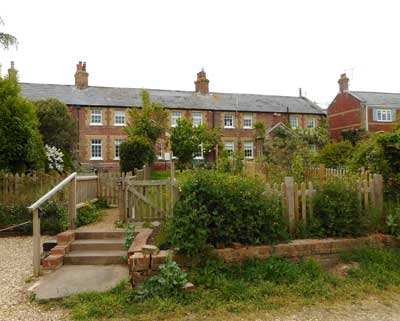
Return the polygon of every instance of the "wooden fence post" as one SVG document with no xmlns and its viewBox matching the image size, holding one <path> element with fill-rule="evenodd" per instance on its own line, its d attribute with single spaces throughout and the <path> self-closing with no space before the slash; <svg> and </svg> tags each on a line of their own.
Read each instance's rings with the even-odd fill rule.
<svg viewBox="0 0 400 321">
<path fill-rule="evenodd" d="M 289 232 L 293 235 L 295 228 L 295 219 L 294 198 L 294 178 L 292 177 L 285 177 L 286 194 L 286 198 L 287 210 L 289 222 Z"/>
<path fill-rule="evenodd" d="M 379 211 L 380 214 L 383 214 L 383 179 L 382 175 L 378 174 L 374 174 L 373 176 L 373 180 L 375 197 L 375 203 L 376 207 Z"/>
<path fill-rule="evenodd" d="M 325 164 L 320 164 L 319 167 L 319 179 L 321 183 L 323 183 L 325 179 L 326 173 L 326 171 Z"/>
<path fill-rule="evenodd" d="M 75 229 L 76 211 L 76 177 L 75 177 L 70 181 L 69 185 L 68 202 L 69 225 L 69 229 Z"/>
<path fill-rule="evenodd" d="M 124 177 L 121 177 L 119 184 L 118 194 L 118 198 L 119 216 L 119 220 L 125 222 L 127 221 L 127 218 L 125 204 L 125 190 L 124 192 L 125 186 L 125 181 Z"/>
<path fill-rule="evenodd" d="M 301 190 L 302 208 L 302 216 L 303 224 L 306 225 L 306 220 L 307 222 L 306 215 L 306 186 L 305 182 L 302 182 L 301 185 Z"/>
<path fill-rule="evenodd" d="M 33 212 L 33 276 L 37 278 L 40 274 L 40 250 L 41 240 L 40 223 L 39 210 L 37 207 Z"/>
</svg>

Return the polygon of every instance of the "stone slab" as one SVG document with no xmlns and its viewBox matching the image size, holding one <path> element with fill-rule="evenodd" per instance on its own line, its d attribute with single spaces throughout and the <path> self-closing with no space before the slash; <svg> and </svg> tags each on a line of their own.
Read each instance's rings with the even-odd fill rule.
<svg viewBox="0 0 400 321">
<path fill-rule="evenodd" d="M 28 291 L 30 294 L 34 294 L 35 298 L 38 302 L 45 302 L 51 300 L 61 299 L 68 296 L 84 292 L 93 291 L 104 292 L 116 286 L 122 279 L 128 279 L 128 267 L 125 265 L 110 265 L 104 266 L 82 265 L 77 266 L 71 265 L 65 265 L 56 271 L 40 278 Z"/>
</svg>

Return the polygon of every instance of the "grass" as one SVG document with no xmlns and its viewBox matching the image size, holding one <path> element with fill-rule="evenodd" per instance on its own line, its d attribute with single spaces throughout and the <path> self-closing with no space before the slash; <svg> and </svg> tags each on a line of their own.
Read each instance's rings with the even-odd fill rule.
<svg viewBox="0 0 400 321">
<path fill-rule="evenodd" d="M 166 171 L 153 171 L 152 170 L 150 179 L 153 180 L 167 180 L 170 176 L 170 171 L 168 170 Z"/>
<path fill-rule="evenodd" d="M 362 299 L 369 295 L 376 295 L 392 292 L 400 293 L 400 256 L 398 251 L 370 248 L 365 248 L 342 256 L 345 262 L 358 262 L 359 267 L 349 271 L 347 278 L 339 278 L 324 270 L 314 261 L 306 261 L 295 264 L 281 258 L 273 257 L 266 261 L 255 260 L 247 261 L 240 267 L 236 266 L 228 267 L 216 259 L 208 260 L 202 265 L 192 270 L 189 279 L 197 286 L 194 292 L 172 297 L 157 297 L 138 302 L 132 299 L 134 290 L 130 289 L 126 280 L 107 293 L 85 293 L 68 298 L 61 303 L 70 310 L 74 320 L 180 320 L 190 314 L 192 320 L 223 320 L 246 315 L 255 311 L 274 311 L 319 303 L 324 304 Z"/>
</svg>

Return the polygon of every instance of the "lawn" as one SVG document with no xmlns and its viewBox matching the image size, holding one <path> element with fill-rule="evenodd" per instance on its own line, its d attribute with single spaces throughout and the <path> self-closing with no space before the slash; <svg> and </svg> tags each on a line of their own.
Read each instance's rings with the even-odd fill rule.
<svg viewBox="0 0 400 321">
<path fill-rule="evenodd" d="M 305 261 L 297 264 L 278 257 L 273 257 L 266 261 L 252 260 L 244 263 L 241 267 L 235 266 L 228 267 L 216 259 L 207 259 L 203 265 L 193 269 L 187 277 L 197 286 L 193 293 L 183 293 L 170 296 L 160 296 L 147 299 L 140 299 L 135 291 L 130 288 L 126 281 L 107 293 L 86 293 L 67 298 L 60 304 L 69 309 L 74 320 L 180 320 L 190 315 L 190 320 L 230 320 L 256 312 L 271 312 L 319 303 L 326 304 L 356 300 L 372 295 L 381 295 L 389 293 L 400 293 L 400 251 L 369 248 L 365 248 L 342 256 L 342 261 L 347 262 L 358 262 L 344 277 L 333 274 L 323 269 L 315 261 Z"/>
</svg>

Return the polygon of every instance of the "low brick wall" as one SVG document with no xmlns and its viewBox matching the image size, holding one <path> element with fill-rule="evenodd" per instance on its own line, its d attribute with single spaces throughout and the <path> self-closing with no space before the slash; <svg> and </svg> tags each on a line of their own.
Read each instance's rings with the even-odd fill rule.
<svg viewBox="0 0 400 321">
<path fill-rule="evenodd" d="M 337 263 L 339 260 L 340 253 L 366 246 L 370 246 L 396 248 L 400 247 L 400 241 L 392 236 L 381 234 L 375 234 L 367 237 L 353 238 L 344 238 L 336 239 L 332 238 L 324 239 L 311 239 L 295 240 L 288 243 L 269 246 L 256 246 L 242 247 L 238 244 L 235 244 L 235 248 L 215 249 L 212 253 L 224 259 L 227 264 L 240 263 L 245 260 L 250 259 L 267 259 L 273 255 L 284 257 L 294 261 L 302 259 L 312 258 L 316 260 L 323 266 L 330 266 Z M 165 263 L 168 253 L 172 255 L 174 260 L 183 268 L 190 267 L 190 261 L 186 258 L 171 251 L 161 251 L 157 254 L 144 254 L 140 251 L 137 251 L 129 256 L 129 270 L 134 283 L 139 283 L 149 276 L 157 274 L 159 265 Z"/>
<path fill-rule="evenodd" d="M 57 235 L 57 245 L 50 250 L 50 255 L 46 257 L 42 260 L 42 266 L 44 270 L 55 270 L 59 268 L 63 265 L 63 261 L 65 254 L 69 252 L 70 248 L 70 244 L 75 240 L 75 232 L 68 230 Z"/>
</svg>

